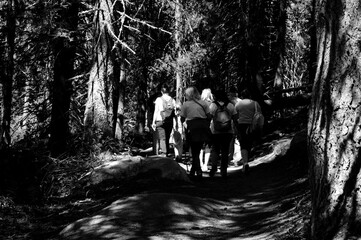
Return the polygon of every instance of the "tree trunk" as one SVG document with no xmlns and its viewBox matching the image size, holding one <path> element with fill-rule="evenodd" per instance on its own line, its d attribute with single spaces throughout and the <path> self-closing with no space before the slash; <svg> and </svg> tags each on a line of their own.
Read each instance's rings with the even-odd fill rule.
<svg viewBox="0 0 361 240">
<path fill-rule="evenodd" d="M 136 128 L 138 133 L 144 133 L 145 124 L 146 120 L 146 108 L 147 86 L 148 78 L 149 74 L 148 69 L 150 63 L 149 59 L 150 59 L 149 51 L 150 53 L 150 45 L 149 40 L 146 35 L 150 35 L 149 31 L 147 34 L 147 27 L 143 26 L 142 28 L 143 36 L 141 36 L 141 53 L 142 59 L 140 62 L 141 66 L 140 67 L 140 74 L 139 78 L 137 78 L 138 83 L 137 102 L 137 107 L 136 112 L 137 110 L 136 121 Z M 150 10 L 149 7 L 148 10 Z"/>
<path fill-rule="evenodd" d="M 311 12 L 310 21 L 310 26 L 309 30 L 310 40 L 309 61 L 308 66 L 309 75 L 309 79 L 308 83 L 313 85 L 314 76 L 315 78 L 317 59 L 317 38 L 316 34 L 315 17 L 315 8 L 316 0 L 312 0 L 312 4 L 310 14 Z"/>
<path fill-rule="evenodd" d="M 122 140 L 124 128 L 124 118 L 125 120 L 124 112 L 124 108 L 126 81 L 126 71 L 125 56 L 125 52 L 122 48 L 121 52 L 122 51 L 120 55 L 120 70 L 119 79 L 116 83 L 117 86 L 116 89 L 115 95 L 116 99 L 115 103 L 117 103 L 116 106 L 115 110 L 116 114 L 116 119 L 114 129 L 115 127 L 115 132 L 114 136 L 118 141 Z"/>
<path fill-rule="evenodd" d="M 318 55 L 317 70 L 314 82 L 313 95 L 310 111 L 308 127 L 308 143 L 310 159 L 310 176 L 312 200 L 311 235 L 313 239 L 355 239 L 361 237 L 361 192 L 360 188 L 361 182 L 361 124 L 360 120 L 361 112 L 361 64 L 360 60 L 361 24 L 360 1 L 332 0 L 318 0 L 315 8 L 318 45 Z"/>
<path fill-rule="evenodd" d="M 279 8 L 278 10 L 279 12 L 277 20 L 278 24 L 276 25 L 278 26 L 277 47 L 279 58 L 277 59 L 278 63 L 278 66 L 276 70 L 273 87 L 274 91 L 277 92 L 283 88 L 284 76 L 284 65 L 285 43 L 286 33 L 287 10 L 287 0 L 282 0 L 280 1 L 279 2 Z M 278 93 L 273 95 L 272 98 L 272 102 L 282 102 L 282 93 L 280 92 Z M 282 108 L 279 109 L 279 110 L 281 117 L 282 119 L 284 115 L 284 112 Z"/>
<path fill-rule="evenodd" d="M 110 52 L 112 48 L 113 44 L 109 30 L 112 30 L 112 2 L 109 0 L 99 0 L 98 5 L 98 9 L 95 18 L 95 60 L 90 72 L 88 87 L 88 94 L 85 112 L 84 121 L 85 127 L 94 138 L 113 137 L 114 133 L 113 125 L 114 117 L 112 95 L 114 80 L 114 67 Z"/>
<path fill-rule="evenodd" d="M 285 51 L 285 42 L 286 32 L 287 10 L 287 0 L 283 0 L 279 1 L 279 7 L 278 12 L 279 10 L 277 21 L 278 24 L 275 24 L 278 26 L 277 33 L 278 33 L 277 40 L 277 50 L 279 58 L 277 60 L 278 66 L 275 75 L 274 82 L 273 86 L 275 91 L 281 90 L 283 86 L 283 59 Z"/>
<path fill-rule="evenodd" d="M 69 35 L 65 37 L 64 36 L 63 30 L 58 30 L 58 35 L 54 41 L 54 56 L 55 60 L 54 65 L 54 79 L 52 93 L 53 96 L 52 101 L 52 108 L 50 128 L 50 139 L 49 144 L 51 155 L 55 158 L 66 151 L 68 135 L 69 135 L 69 113 L 72 90 L 72 81 L 71 79 L 74 75 L 74 66 L 76 47 L 76 41 L 73 36 Z M 62 29 L 66 29 L 71 33 L 77 31 L 78 15 L 78 4 L 76 0 L 73 0 L 68 9 L 64 9 L 63 19 L 63 24 Z"/>
<path fill-rule="evenodd" d="M 6 25 L 7 31 L 5 44 L 4 51 L 4 57 L 2 69 L 0 71 L 2 71 L 1 75 L 3 84 L 2 88 L 3 94 L 3 100 L 2 119 L 0 131 L 0 148 L 4 148 L 9 147 L 11 143 L 10 126 L 11 121 L 12 101 L 12 92 L 14 69 L 14 61 L 15 39 L 15 30 L 16 26 L 15 9 L 15 1 L 9 0 L 7 7 L 7 20 Z"/>
<path fill-rule="evenodd" d="M 183 93 L 182 90 L 183 83 L 182 85 L 181 70 L 180 62 L 181 60 L 181 45 L 180 47 L 181 39 L 181 2 L 180 0 L 176 0 L 174 4 L 175 4 L 175 18 L 174 39 L 175 43 L 176 61 L 175 68 L 176 88 L 176 100 L 180 102 L 181 102 Z"/>
</svg>

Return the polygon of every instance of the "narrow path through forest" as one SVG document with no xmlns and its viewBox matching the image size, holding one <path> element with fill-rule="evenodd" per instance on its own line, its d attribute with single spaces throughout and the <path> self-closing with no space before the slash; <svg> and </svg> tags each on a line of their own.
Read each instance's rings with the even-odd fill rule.
<svg viewBox="0 0 361 240">
<path fill-rule="evenodd" d="M 115 201 L 95 215 L 83 219 L 73 224 L 61 234 L 66 239 L 303 239 L 307 228 L 309 205 L 309 196 L 308 181 L 305 171 L 301 171 L 297 162 L 288 155 L 281 157 L 276 157 L 270 153 L 251 162 L 250 173 L 246 175 L 241 171 L 241 167 L 230 167 L 228 179 L 222 179 L 218 173 L 213 179 L 206 175 L 203 179 L 194 181 L 190 184 L 168 184 L 159 182 L 154 186 Z M 127 186 L 132 189 L 138 186 Z"/>
</svg>

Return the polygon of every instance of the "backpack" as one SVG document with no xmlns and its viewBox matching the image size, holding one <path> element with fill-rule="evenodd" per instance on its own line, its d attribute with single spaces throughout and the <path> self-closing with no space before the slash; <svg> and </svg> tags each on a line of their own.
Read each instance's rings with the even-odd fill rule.
<svg viewBox="0 0 361 240">
<path fill-rule="evenodd" d="M 170 100 L 165 100 L 162 96 L 163 104 L 163 110 L 160 112 L 163 122 L 172 122 L 172 119 L 174 115 L 174 108 L 173 99 L 171 98 L 168 99 Z"/>
<path fill-rule="evenodd" d="M 249 128 L 249 133 L 255 134 L 261 136 L 262 134 L 263 127 L 264 123 L 264 117 L 262 113 L 259 110 L 257 106 L 258 105 L 255 101 L 255 112 L 252 119 L 252 122 Z"/>
<path fill-rule="evenodd" d="M 217 105 L 217 109 L 214 115 L 213 120 L 214 130 L 222 132 L 227 132 L 232 129 L 231 118 L 230 114 L 228 111 L 227 107 L 228 103 L 226 103 L 222 106 L 217 102 L 213 102 Z"/>
</svg>

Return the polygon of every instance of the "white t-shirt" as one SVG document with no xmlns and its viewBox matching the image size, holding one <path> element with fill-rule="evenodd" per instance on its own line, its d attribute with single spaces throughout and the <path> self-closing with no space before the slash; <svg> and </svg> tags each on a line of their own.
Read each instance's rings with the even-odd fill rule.
<svg viewBox="0 0 361 240">
<path fill-rule="evenodd" d="M 154 120 L 152 121 L 162 121 L 162 118 L 160 113 L 164 110 L 164 101 L 169 101 L 169 99 L 172 99 L 168 94 L 163 94 L 162 96 L 157 98 L 155 101 L 155 108 L 153 118 Z M 173 106 L 175 106 L 175 100 L 173 99 Z"/>
</svg>

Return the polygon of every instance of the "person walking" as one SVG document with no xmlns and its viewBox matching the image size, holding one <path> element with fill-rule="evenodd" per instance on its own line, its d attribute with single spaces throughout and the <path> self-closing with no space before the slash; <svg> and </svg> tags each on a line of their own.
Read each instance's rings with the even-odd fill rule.
<svg viewBox="0 0 361 240">
<path fill-rule="evenodd" d="M 233 128 L 234 133 L 230 144 L 230 146 L 228 159 L 228 163 L 231 164 L 235 164 L 236 161 L 240 160 L 240 155 L 241 155 L 240 151 L 240 147 L 239 142 L 237 138 L 237 125 L 235 124 L 234 123 Z M 232 86 L 229 91 L 228 96 L 229 99 L 231 103 L 235 106 L 241 100 L 238 96 L 238 91 L 236 87 Z"/>
<path fill-rule="evenodd" d="M 261 107 L 256 101 L 252 100 L 249 91 L 246 89 L 241 92 L 241 100 L 236 105 L 236 110 L 238 114 L 238 118 L 237 122 L 238 122 L 237 132 L 238 139 L 240 143 L 242 160 L 243 164 L 243 172 L 247 174 L 249 170 L 249 166 L 248 162 L 249 158 L 249 154 L 253 145 L 254 139 L 254 135 L 249 130 L 251 126 L 254 114 L 255 114 L 256 110 L 260 111 Z"/>
<path fill-rule="evenodd" d="M 236 124 L 237 118 L 237 113 L 233 104 L 229 100 L 226 92 L 222 90 L 219 90 L 214 93 L 215 100 L 210 106 L 210 112 L 212 116 L 211 128 L 212 132 L 212 151 L 214 151 L 214 154 L 212 154 L 212 167 L 210 171 L 210 177 L 213 177 L 217 171 L 217 167 L 219 158 L 219 155 L 221 155 L 221 162 L 220 166 L 221 170 L 221 175 L 223 178 L 227 178 L 228 158 L 229 148 L 233 135 L 233 128 L 232 124 Z"/>
<path fill-rule="evenodd" d="M 207 103 L 201 99 L 200 95 L 196 87 L 188 87 L 185 91 L 186 102 L 183 103 L 180 114 L 182 122 L 185 122 L 186 130 L 186 138 L 190 146 L 192 157 L 192 164 L 190 172 L 190 176 L 194 178 L 196 173 L 198 178 L 202 178 L 202 173 L 199 156 L 202 147 L 204 143 L 209 141 L 211 136 L 210 137 L 209 118 L 211 117 L 209 111 L 209 107 Z"/>
<path fill-rule="evenodd" d="M 173 145 L 175 159 L 178 163 L 182 160 L 183 150 L 184 130 L 183 125 L 181 121 L 180 111 L 181 109 L 181 104 L 180 102 L 176 102 L 175 110 L 175 114 L 173 118 L 173 127 L 170 138 L 169 142 L 172 146 Z"/>
<path fill-rule="evenodd" d="M 201 150 L 199 158 L 200 158 L 200 162 L 201 166 L 203 172 L 208 171 L 208 166 L 209 160 L 211 153 L 211 142 L 209 142 L 204 144 Z M 210 105 L 214 100 L 212 93 L 210 88 L 206 88 L 202 90 L 201 99 L 204 101 L 210 106 Z"/>
<path fill-rule="evenodd" d="M 169 94 L 169 90 L 167 86 L 163 86 L 161 90 L 162 96 L 158 97 L 155 101 L 155 108 L 153 116 L 152 127 L 156 132 L 156 138 L 159 144 L 159 151 L 156 152 L 156 154 L 164 157 L 169 154 L 169 140 L 172 129 L 173 123 L 174 111 L 175 105 L 175 101 Z"/>
</svg>

